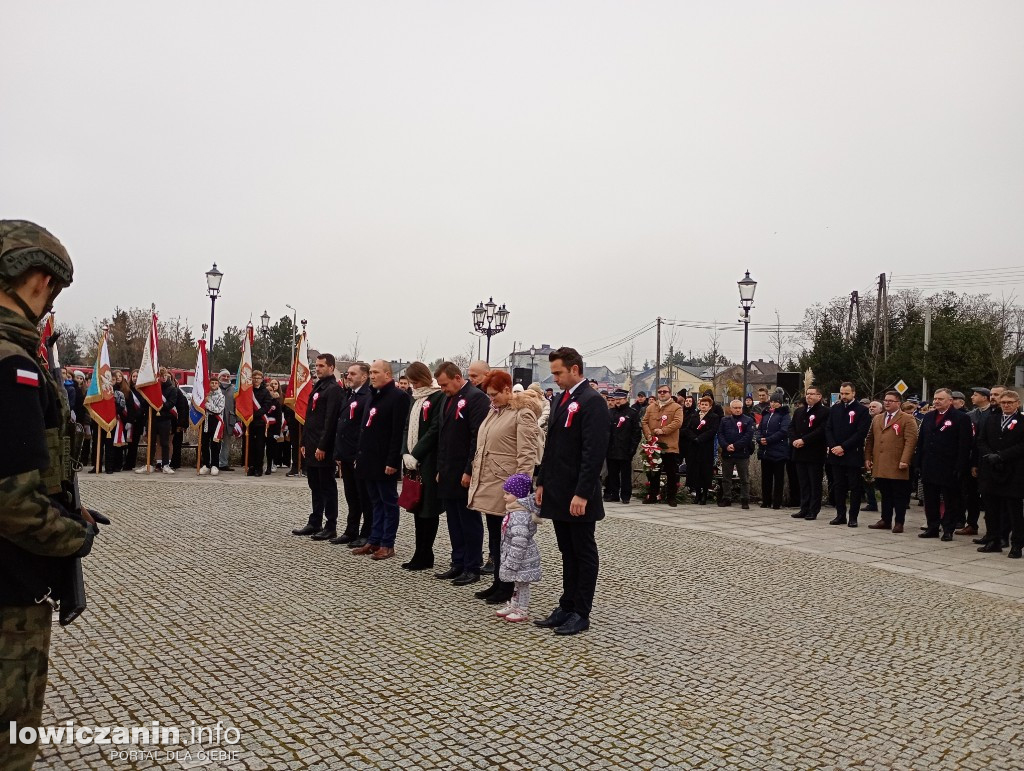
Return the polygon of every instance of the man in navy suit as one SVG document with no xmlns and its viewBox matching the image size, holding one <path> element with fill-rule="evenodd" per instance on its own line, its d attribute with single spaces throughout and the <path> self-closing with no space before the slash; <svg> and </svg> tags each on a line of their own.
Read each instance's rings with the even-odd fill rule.
<svg viewBox="0 0 1024 771">
<path fill-rule="evenodd" d="M 546 618 L 534 622 L 539 626 L 554 629 L 557 635 L 573 635 L 588 629 L 599 565 L 595 533 L 596 522 L 604 517 L 600 476 L 608 445 L 610 428 L 607 401 L 583 378 L 583 359 L 575 349 L 562 347 L 549 354 L 550 369 L 555 382 L 564 391 L 553 400 L 543 460 L 538 474 L 536 499 L 540 507 L 540 517 L 552 519 L 559 550 L 563 560 L 563 591 L 557 608 Z"/>
<path fill-rule="evenodd" d="M 935 390 L 933 401 L 934 409 L 922 417 L 916 458 L 922 481 L 927 528 L 919 537 L 936 539 L 942 529 L 942 540 L 951 541 L 961 513 L 961 479 L 969 471 L 970 457 L 974 438 L 971 420 L 966 414 L 952 407 L 952 393 L 947 387 Z"/>
<path fill-rule="evenodd" d="M 856 400 L 856 390 L 851 382 L 843 382 L 840 388 L 840 401 L 829 410 L 826 422 L 826 442 L 828 450 L 827 462 L 832 467 L 836 517 L 828 523 L 834 525 L 846 524 L 850 527 L 857 527 L 860 505 L 863 494 L 864 444 L 871 425 L 871 417 L 867 408 Z M 849 491 L 849 520 L 847 520 L 847 495 Z"/>
</svg>

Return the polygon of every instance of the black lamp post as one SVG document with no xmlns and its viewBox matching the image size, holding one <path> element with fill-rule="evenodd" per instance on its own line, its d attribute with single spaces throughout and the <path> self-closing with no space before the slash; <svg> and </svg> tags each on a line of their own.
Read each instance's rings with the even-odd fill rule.
<svg viewBox="0 0 1024 771">
<path fill-rule="evenodd" d="M 751 278 L 748 269 L 743 279 L 737 282 L 740 296 L 741 306 L 743 313 L 742 321 L 744 325 L 743 377 L 741 400 L 745 403 L 748 383 L 748 341 L 750 317 L 749 313 L 753 303 L 757 282 Z"/>
<path fill-rule="evenodd" d="M 530 350 L 531 364 L 531 384 L 535 381 L 536 377 L 535 370 L 535 362 L 536 350 L 535 346 L 531 346 Z"/>
<path fill-rule="evenodd" d="M 215 262 L 211 269 L 205 273 L 206 277 L 208 289 L 208 295 L 211 300 L 211 318 L 209 330 L 209 343 L 210 355 L 212 355 L 214 340 L 214 328 L 215 306 L 216 299 L 220 296 L 220 287 L 223 277 L 223 273 L 218 270 Z"/>
<path fill-rule="evenodd" d="M 490 297 L 487 304 L 479 303 L 472 312 L 474 329 L 487 337 L 487 351 L 485 361 L 489 364 L 491 337 L 505 330 L 509 313 L 504 304 L 498 307 Z"/>
<path fill-rule="evenodd" d="M 269 366 L 269 342 L 270 332 L 269 325 L 270 317 L 266 309 L 260 317 L 261 324 L 260 333 L 263 340 L 264 348 L 264 373 L 266 376 L 266 371 Z"/>
</svg>

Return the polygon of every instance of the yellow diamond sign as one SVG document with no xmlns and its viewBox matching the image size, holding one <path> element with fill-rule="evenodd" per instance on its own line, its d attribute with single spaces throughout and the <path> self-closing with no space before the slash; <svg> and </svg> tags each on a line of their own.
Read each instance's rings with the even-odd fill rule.
<svg viewBox="0 0 1024 771">
<path fill-rule="evenodd" d="M 902 396 L 909 390 L 909 386 L 901 379 L 895 384 L 894 389 Z"/>
</svg>

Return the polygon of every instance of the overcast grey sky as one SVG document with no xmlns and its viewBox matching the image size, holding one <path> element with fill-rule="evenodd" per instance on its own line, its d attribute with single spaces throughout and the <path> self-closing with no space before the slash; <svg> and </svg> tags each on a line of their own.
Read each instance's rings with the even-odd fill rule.
<svg viewBox="0 0 1024 771">
<path fill-rule="evenodd" d="M 1024 2 L 515 2 L 3 2 L 4 43 L 0 48 L 0 214 L 44 223 L 67 245 L 76 261 L 76 285 L 58 300 L 58 320 L 87 323 L 120 306 L 156 304 L 163 316 L 186 315 L 196 329 L 210 314 L 203 274 L 214 260 L 225 273 L 216 326 L 285 315 L 287 302 L 308 318 L 312 344 L 341 352 L 358 331 L 363 355 L 410 359 L 426 339 L 428 358 L 460 352 L 470 343 L 470 310 L 490 295 L 511 309 L 508 331 L 494 338 L 492 360 L 503 358 L 514 342 L 568 344 L 589 352 L 658 316 L 736 323 L 737 281 L 748 267 L 759 282 L 755 320 L 798 322 L 807 304 L 871 286 L 882 270 L 903 276 L 1021 265 L 1024 236 Z M 704 330 L 679 330 L 675 347 L 703 351 L 709 342 Z M 979 291 L 1024 291 L 1019 278 L 1005 287 L 956 281 L 959 274 L 938 281 Z M 720 341 L 727 356 L 741 357 L 742 336 L 728 332 Z M 752 358 L 770 352 L 765 333 L 752 334 Z M 637 357 L 653 357 L 654 334 L 637 340 Z M 612 349 L 587 362 L 615 365 L 620 351 Z"/>
</svg>

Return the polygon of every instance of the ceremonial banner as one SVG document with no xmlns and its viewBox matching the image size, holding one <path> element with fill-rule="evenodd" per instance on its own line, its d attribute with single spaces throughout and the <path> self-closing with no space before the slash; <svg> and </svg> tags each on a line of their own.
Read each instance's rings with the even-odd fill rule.
<svg viewBox="0 0 1024 771">
<path fill-rule="evenodd" d="M 297 344 L 292 370 L 287 393 L 289 398 L 285 398 L 285 403 L 293 408 L 296 418 L 301 424 L 305 424 L 305 417 L 313 384 L 308 363 L 308 344 L 306 333 L 303 331 Z"/>
<path fill-rule="evenodd" d="M 250 423 L 254 413 L 254 404 L 252 382 L 252 358 L 253 328 L 250 324 L 246 329 L 240 362 L 237 374 L 235 396 L 235 411 L 237 416 L 247 427 Z"/>
<path fill-rule="evenodd" d="M 191 424 L 195 426 L 202 422 L 206 414 L 205 405 L 209 375 L 206 345 L 206 339 L 200 339 L 198 343 L 196 367 L 193 376 L 189 415 Z"/>
<path fill-rule="evenodd" d="M 157 315 L 154 311 L 152 315 L 150 332 L 144 345 L 142 362 L 139 368 L 136 389 L 155 411 L 160 411 L 164 405 L 164 400 L 159 379 L 158 344 L 158 337 L 157 333 L 158 323 Z"/>
<path fill-rule="evenodd" d="M 49 369 L 55 372 L 59 372 L 60 366 L 58 361 L 50 362 L 47 350 L 47 345 L 49 338 L 53 335 L 55 327 L 55 315 L 51 312 L 47 317 L 41 333 L 40 341 L 37 353 L 39 359 L 47 363 Z M 54 348 L 54 356 L 56 359 L 56 348 Z"/>
<path fill-rule="evenodd" d="M 114 399 L 113 384 L 105 331 L 99 344 L 90 382 L 84 401 L 87 411 L 96 423 L 104 430 L 109 431 L 113 429 L 117 422 L 116 404 Z"/>
</svg>

